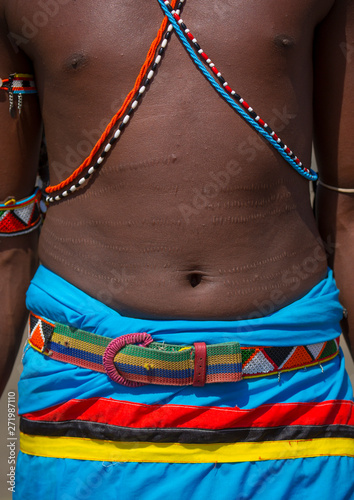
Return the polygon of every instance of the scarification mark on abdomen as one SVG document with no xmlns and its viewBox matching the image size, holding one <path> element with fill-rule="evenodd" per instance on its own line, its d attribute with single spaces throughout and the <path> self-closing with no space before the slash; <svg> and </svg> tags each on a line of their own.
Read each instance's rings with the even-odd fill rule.
<svg viewBox="0 0 354 500">
<path fill-rule="evenodd" d="M 226 274 L 239 273 L 257 268 L 257 267 L 266 265 L 271 263 L 278 262 L 284 259 L 290 259 L 296 255 L 298 255 L 296 251 L 289 252 L 285 251 L 277 255 L 273 255 L 264 259 L 255 261 L 251 263 L 232 267 L 228 268 L 219 268 L 218 270 L 219 274 Z"/>
<path fill-rule="evenodd" d="M 273 182 L 265 183 L 252 183 L 244 185 L 236 184 L 231 184 L 223 189 L 222 188 L 223 192 L 246 191 L 250 191 L 252 192 L 262 190 L 272 190 L 277 187 L 279 186 L 283 186 L 285 185 L 285 181 L 283 179 L 279 178 Z"/>
<path fill-rule="evenodd" d="M 290 191 L 285 193 L 275 194 L 269 197 L 265 198 L 260 198 L 248 200 L 231 200 L 222 202 L 208 203 L 206 208 L 211 209 L 215 209 L 246 208 L 255 208 L 265 206 L 275 202 L 281 202 L 279 201 L 290 199 L 291 195 Z"/>
<path fill-rule="evenodd" d="M 233 285 L 233 289 L 226 292 L 227 296 L 248 296 L 255 293 L 260 292 L 268 292 L 272 290 L 278 290 L 276 289 L 283 290 L 284 288 L 284 284 L 283 282 L 279 282 L 277 283 L 268 283 L 267 285 L 251 287 L 241 287 L 236 285 Z M 293 282 L 296 283 L 296 281 Z"/>
<path fill-rule="evenodd" d="M 277 208 L 263 212 L 242 216 L 213 216 L 213 224 L 217 225 L 234 224 L 243 224 L 248 223 L 252 221 L 256 221 L 265 219 L 269 217 L 272 217 L 290 213 L 297 210 L 296 205 L 286 205 L 285 207 Z"/>
<path fill-rule="evenodd" d="M 89 218 L 85 220 L 75 221 L 64 219 L 56 217 L 50 216 L 50 220 L 53 225 L 56 224 L 63 226 L 70 227 L 80 227 L 84 226 L 91 227 L 91 226 L 96 227 L 129 227 L 134 226 L 138 227 L 145 226 L 153 226 L 151 227 L 162 225 L 160 226 L 169 227 L 171 226 L 176 227 L 183 227 L 180 219 L 164 218 L 153 217 L 149 218 L 143 218 L 140 220 L 102 220 L 96 220 Z"/>
<path fill-rule="evenodd" d="M 43 235 L 46 240 L 49 238 L 65 244 L 86 245 L 91 245 L 96 247 L 105 249 L 112 250 L 124 253 L 133 253 L 138 250 L 143 252 L 141 253 L 171 253 L 176 254 L 182 252 L 182 247 L 158 246 L 149 246 L 140 248 L 136 246 L 122 246 L 118 245 L 106 244 L 96 239 L 87 238 L 60 237 L 54 232 L 47 229 L 43 233 Z"/>
</svg>

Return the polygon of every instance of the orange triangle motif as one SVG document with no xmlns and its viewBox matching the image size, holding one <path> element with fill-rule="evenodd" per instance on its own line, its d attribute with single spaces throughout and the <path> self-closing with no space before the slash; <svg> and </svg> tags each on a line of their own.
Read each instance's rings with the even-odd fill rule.
<svg viewBox="0 0 354 500">
<path fill-rule="evenodd" d="M 32 331 L 30 338 L 31 343 L 36 347 L 41 350 L 44 348 L 44 336 L 43 336 L 40 322 L 39 320 L 37 324 L 35 327 Z"/>
<path fill-rule="evenodd" d="M 306 365 L 312 363 L 313 361 L 312 357 L 310 355 L 303 346 L 298 346 L 295 351 L 290 358 L 285 364 L 282 368 L 284 369 L 288 369 L 292 368 Z"/>
</svg>

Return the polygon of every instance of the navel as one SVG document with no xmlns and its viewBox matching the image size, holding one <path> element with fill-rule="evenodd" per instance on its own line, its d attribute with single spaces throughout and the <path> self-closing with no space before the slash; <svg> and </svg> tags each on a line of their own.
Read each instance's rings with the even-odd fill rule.
<svg viewBox="0 0 354 500">
<path fill-rule="evenodd" d="M 201 283 L 203 276 L 201 273 L 197 272 L 192 272 L 187 275 L 187 279 L 191 287 L 195 288 L 196 287 Z"/>
</svg>

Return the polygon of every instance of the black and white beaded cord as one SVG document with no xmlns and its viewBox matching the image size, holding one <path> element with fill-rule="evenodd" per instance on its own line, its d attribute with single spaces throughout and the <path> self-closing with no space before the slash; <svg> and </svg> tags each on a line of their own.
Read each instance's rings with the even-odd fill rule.
<svg viewBox="0 0 354 500">
<path fill-rule="evenodd" d="M 287 156 L 290 160 L 289 164 L 298 171 L 298 172 L 309 180 L 316 180 L 318 176 L 314 171 L 305 167 L 299 159 L 271 128 L 240 95 L 235 92 L 230 86 L 212 61 L 203 50 L 199 44 L 197 39 L 192 34 L 184 22 L 175 9 L 173 9 L 168 0 L 158 0 L 162 8 L 165 6 L 178 24 L 182 33 L 194 49 L 200 61 L 211 70 L 227 93 L 248 112 L 248 116 L 270 136 L 274 140 L 278 147 L 276 147 L 274 143 L 270 141 L 271 144 L 280 152 L 278 148 L 280 147 L 282 156 L 286 159 Z M 174 28 L 178 35 L 178 29 Z M 166 14 L 168 13 L 163 9 Z"/>
</svg>

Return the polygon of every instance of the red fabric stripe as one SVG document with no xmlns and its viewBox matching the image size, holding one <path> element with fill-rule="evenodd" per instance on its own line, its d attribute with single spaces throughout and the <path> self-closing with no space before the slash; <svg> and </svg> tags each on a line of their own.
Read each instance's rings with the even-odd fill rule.
<svg viewBox="0 0 354 500">
<path fill-rule="evenodd" d="M 206 61 L 208 58 L 207 54 L 204 52 L 202 52 L 201 55 Z"/>
<path fill-rule="evenodd" d="M 258 121 L 258 123 L 262 126 L 266 125 L 265 124 L 265 122 L 260 118 Z"/>
<path fill-rule="evenodd" d="M 269 427 L 291 425 L 326 425 L 335 424 L 354 425 L 354 403 L 349 401 L 328 401 L 320 403 L 302 403 L 266 404 L 254 409 L 250 409 L 207 407 L 176 405 L 147 405 L 102 398 L 91 398 L 82 400 L 71 400 L 63 404 L 36 412 L 22 415 L 27 419 L 39 421 L 57 422 L 71 420 L 82 420 L 135 428 L 185 428 L 218 429 L 255 427 Z"/>
<path fill-rule="evenodd" d="M 187 37 L 191 40 L 195 39 L 194 38 L 194 35 L 193 37 L 192 33 L 188 32 L 187 35 Z"/>
<path fill-rule="evenodd" d="M 212 70 L 215 74 L 219 73 L 219 70 L 214 66 L 211 68 Z"/>
<path fill-rule="evenodd" d="M 232 92 L 232 88 L 228 85 L 227 84 L 224 88 L 229 92 L 231 93 Z"/>
</svg>

